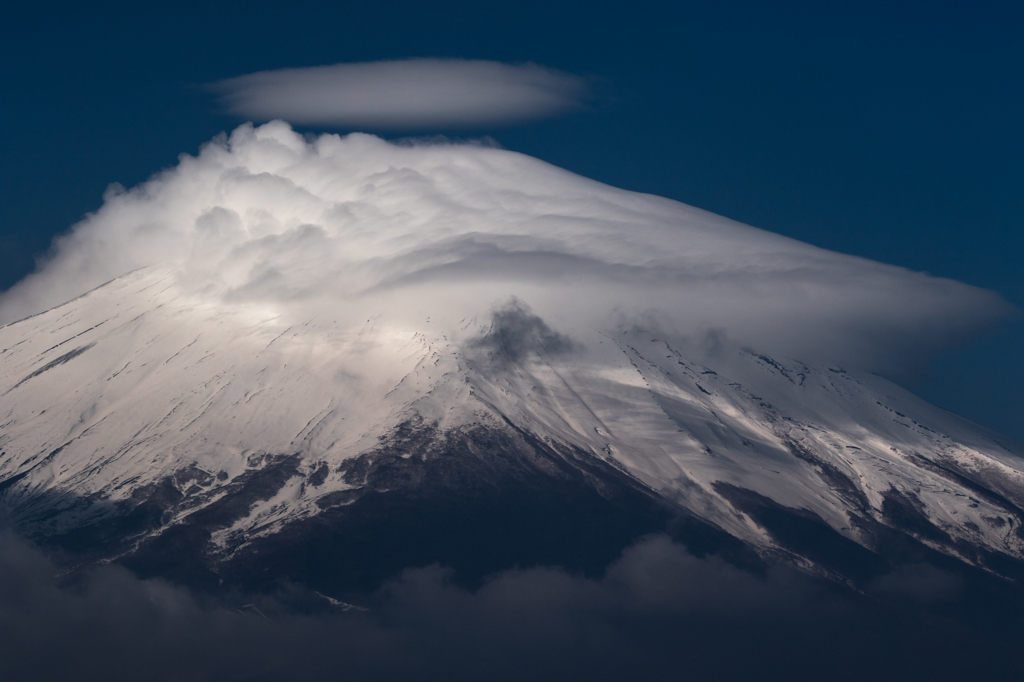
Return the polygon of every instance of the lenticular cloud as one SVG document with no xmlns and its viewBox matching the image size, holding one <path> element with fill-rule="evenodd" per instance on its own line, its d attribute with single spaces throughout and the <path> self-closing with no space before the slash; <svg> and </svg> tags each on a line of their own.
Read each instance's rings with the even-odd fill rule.
<svg viewBox="0 0 1024 682">
<path fill-rule="evenodd" d="M 403 60 L 340 64 L 307 68 L 265 71 L 223 80 L 211 86 L 229 112 L 251 120 L 285 119 L 294 123 L 382 129 L 413 129 L 510 123 L 544 117 L 579 107 L 587 92 L 587 83 L 578 77 L 534 64 L 515 65 L 481 60 L 438 59 Z"/>
<path fill-rule="evenodd" d="M 397 321 L 428 317 L 455 330 L 515 297 L 560 332 L 640 327 L 670 338 L 729 341 L 802 359 L 816 358 L 885 370 L 969 336 L 1012 310 L 998 295 L 963 284 L 817 248 L 666 199 L 611 188 L 518 153 L 471 144 L 398 145 L 364 134 L 304 139 L 280 121 L 257 127 L 248 124 L 205 145 L 197 157 L 182 156 L 179 164 L 131 190 L 110 189 L 101 208 L 55 242 L 49 260 L 0 298 L 0 323 L 8 323 L 59 304 L 135 269 L 158 265 L 172 269 L 182 288 L 211 305 L 258 306 L 277 315 L 359 320 L 382 315 Z"/>
</svg>

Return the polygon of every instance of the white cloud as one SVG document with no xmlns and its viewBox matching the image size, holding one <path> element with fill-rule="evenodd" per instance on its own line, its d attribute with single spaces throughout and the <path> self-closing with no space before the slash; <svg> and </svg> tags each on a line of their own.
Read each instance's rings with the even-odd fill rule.
<svg viewBox="0 0 1024 682">
<path fill-rule="evenodd" d="M 615 189 L 514 152 L 466 144 L 396 145 L 365 134 L 304 139 L 280 121 L 257 127 L 246 124 L 135 189 L 108 192 L 103 207 L 56 241 L 50 259 L 0 299 L 0 322 L 8 322 L 52 307 L 133 269 L 163 262 L 175 267 L 181 284 L 213 301 L 249 301 L 310 317 L 372 314 L 411 320 L 427 315 L 454 330 L 462 319 L 487 316 L 495 304 L 516 296 L 559 332 L 580 328 L 604 330 L 635 323 L 675 338 L 709 335 L 792 357 L 843 362 L 888 371 L 968 337 L 1014 310 L 996 294 L 953 281 L 823 250 L 669 200 Z"/>
<path fill-rule="evenodd" d="M 333 125 L 349 128 L 389 129 L 416 129 L 509 123 L 545 117 L 579 107 L 588 90 L 584 79 L 534 64 L 511 65 L 491 61 L 448 59 L 412 59 L 408 60 L 342 64 L 309 68 L 264 71 L 224 80 L 212 85 L 228 112 L 253 120 L 283 119 L 295 124 Z"/>
</svg>

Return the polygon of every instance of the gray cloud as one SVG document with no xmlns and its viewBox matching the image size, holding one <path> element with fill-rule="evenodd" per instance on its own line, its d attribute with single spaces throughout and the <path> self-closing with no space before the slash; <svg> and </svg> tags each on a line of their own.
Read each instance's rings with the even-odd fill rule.
<svg viewBox="0 0 1024 682">
<path fill-rule="evenodd" d="M 515 65 L 479 60 L 443 59 L 411 59 L 265 71 L 223 80 L 211 86 L 228 112 L 254 120 L 283 119 L 296 124 L 332 125 L 350 128 L 389 129 L 419 129 L 504 124 L 545 117 L 580 107 L 589 90 L 585 79 L 530 63 Z"/>
<path fill-rule="evenodd" d="M 530 355 L 560 355 L 573 351 L 577 345 L 572 339 L 553 330 L 525 304 L 517 299 L 513 298 L 505 304 L 495 309 L 492 313 L 490 327 L 484 335 L 470 342 L 470 347 L 489 350 L 494 360 L 500 364 L 507 362 L 518 362 Z"/>
<path fill-rule="evenodd" d="M 900 568 L 874 581 L 869 587 L 869 592 L 890 598 L 907 598 L 923 602 L 941 601 L 957 595 L 963 589 L 963 581 L 957 576 L 927 564 L 911 564 Z"/>
<path fill-rule="evenodd" d="M 367 611 L 334 612 L 299 608 L 295 588 L 286 587 L 274 595 L 236 595 L 214 601 L 160 581 L 141 580 L 116 565 L 97 568 L 64 585 L 55 578 L 56 568 L 37 550 L 8 534 L 0 534 L 0 651 L 5 681 L 100 680 L 211 680 L 283 682 L 289 680 L 566 680 L 681 679 L 707 680 L 936 679 L 1019 679 L 1024 669 L 1016 648 L 1022 633 L 1016 603 L 999 604 L 976 617 L 957 615 L 957 602 L 934 607 L 913 602 L 890 605 L 850 593 L 836 593 L 799 574 L 776 569 L 763 576 L 742 571 L 716 558 L 698 558 L 664 536 L 647 537 L 630 547 L 598 577 L 577 576 L 557 567 L 521 568 L 492 575 L 474 590 L 459 585 L 450 569 L 438 566 L 410 568 L 360 600 Z M 978 596 L 967 595 L 962 603 L 969 606 Z"/>
</svg>

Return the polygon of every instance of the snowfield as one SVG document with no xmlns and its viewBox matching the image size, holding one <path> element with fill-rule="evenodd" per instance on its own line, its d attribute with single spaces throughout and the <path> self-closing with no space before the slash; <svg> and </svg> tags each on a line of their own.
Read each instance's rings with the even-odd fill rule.
<svg viewBox="0 0 1024 682">
<path fill-rule="evenodd" d="M 840 534 L 868 545 L 864 519 L 897 526 L 886 506 L 906 504 L 935 528 L 920 539 L 928 545 L 972 563 L 978 547 L 1020 559 L 1024 479 L 1020 457 L 994 435 L 927 404 L 875 375 L 728 349 L 693 360 L 672 343 L 636 329 L 594 330 L 545 351 L 558 336 L 537 317 L 516 305 L 448 331 L 435 329 L 425 317 L 419 330 L 372 317 L 356 330 L 317 318 L 291 325 L 250 306 L 215 306 L 180 291 L 167 269 L 151 268 L 126 275 L 73 301 L 0 330 L 4 391 L 0 399 L 0 476 L 8 487 L 4 501 L 22 524 L 39 532 L 60 533 L 95 522 L 167 480 L 182 497 L 157 531 L 183 521 L 231 492 L 235 479 L 281 454 L 300 457 L 286 482 L 213 537 L 227 554 L 260 535 L 274 534 L 298 518 L 320 513 L 319 501 L 353 487 L 342 474 L 344 461 L 369 453 L 404 423 L 426 423 L 444 432 L 474 424 L 511 425 L 558 447 L 573 447 L 614 465 L 657 493 L 766 553 L 781 551 L 771 536 L 729 496 L 733 489 L 751 490 L 786 507 L 812 511 Z M 528 328 L 515 350 L 501 344 L 502 324 Z"/>
<path fill-rule="evenodd" d="M 471 145 L 392 145 L 368 136 L 301 138 L 281 123 L 241 128 L 133 191 L 111 190 L 102 209 L 61 238 L 40 270 L 0 298 L 0 443 L 0 496 L 15 523 L 38 538 L 58 537 L 125 518 L 102 559 L 124 555 L 171 529 L 199 524 L 209 536 L 211 562 L 226 561 L 254 542 L 359 500 L 375 459 L 395 457 L 407 489 L 421 459 L 441 468 L 457 439 L 486 461 L 488 450 L 468 436 L 481 427 L 517 452 L 537 453 L 537 472 L 574 468 L 595 490 L 606 491 L 608 475 L 772 556 L 827 575 L 834 572 L 786 537 L 772 513 L 828 527 L 850 542 L 879 553 L 891 530 L 968 564 L 999 572 L 1002 560 L 1024 561 L 1024 461 L 1020 447 L 915 397 L 879 376 L 963 338 L 1003 314 L 1008 306 L 989 292 L 804 245 L 663 199 L 609 188 L 512 152 Z M 378 476 L 376 492 L 398 489 Z"/>
</svg>

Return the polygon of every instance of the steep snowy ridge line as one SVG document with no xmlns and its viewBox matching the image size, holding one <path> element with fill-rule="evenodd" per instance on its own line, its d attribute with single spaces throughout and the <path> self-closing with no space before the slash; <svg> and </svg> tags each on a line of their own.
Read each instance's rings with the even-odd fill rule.
<svg viewBox="0 0 1024 682">
<path fill-rule="evenodd" d="M 863 505 L 865 499 L 864 494 L 856 485 L 850 485 L 850 481 L 847 475 L 839 474 L 836 465 L 817 455 L 812 454 L 811 450 L 801 447 L 796 447 L 796 441 L 782 433 L 777 432 L 777 436 L 782 444 L 791 450 L 793 454 L 808 461 L 825 479 L 831 479 L 828 486 L 813 486 L 813 490 L 827 490 L 831 487 L 847 497 L 847 503 L 854 502 L 848 506 L 855 510 Z M 750 401 L 756 401 L 757 406 L 763 410 L 768 422 L 776 424 L 776 430 L 779 423 L 785 423 L 774 410 L 770 409 L 770 404 L 765 402 L 758 396 L 750 394 Z M 844 466 L 850 474 L 854 473 L 851 460 L 840 453 L 828 452 L 829 456 L 837 460 L 839 464 Z M 922 481 L 904 472 L 905 479 L 909 482 L 911 486 L 923 483 L 927 488 L 930 483 L 926 480 Z M 857 476 L 862 482 L 866 477 L 860 472 Z M 848 442 L 859 442 L 854 439 L 842 439 Z M 875 494 L 876 499 L 882 496 L 877 490 Z M 1019 544 L 1011 551 L 1019 552 Z M 834 388 L 835 384 L 829 379 L 830 386 Z M 974 525 L 973 522 L 968 522 L 969 527 Z M 963 495 L 963 493 L 955 493 L 955 495 Z M 784 420 L 790 420 L 787 416 Z M 819 507 L 818 512 L 823 511 Z M 805 431 L 807 427 L 803 427 Z"/>
</svg>

